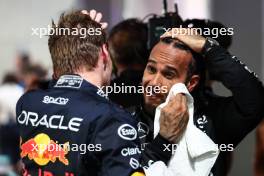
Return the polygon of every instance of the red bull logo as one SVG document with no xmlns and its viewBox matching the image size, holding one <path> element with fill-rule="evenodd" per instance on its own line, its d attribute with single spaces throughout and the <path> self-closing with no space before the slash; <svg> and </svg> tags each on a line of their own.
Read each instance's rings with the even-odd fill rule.
<svg viewBox="0 0 264 176">
<path fill-rule="evenodd" d="M 28 140 L 22 144 L 22 138 L 20 144 L 21 151 L 20 156 L 21 154 L 21 158 L 27 157 L 31 160 L 34 160 L 34 162 L 41 166 L 48 164 L 50 161 L 54 164 L 57 160 L 66 165 L 70 164 L 66 156 L 68 154 L 69 148 L 69 142 L 66 143 L 61 145 L 54 141 L 50 139 L 50 137 L 46 134 L 42 133 L 40 134 L 39 134 L 33 138 Z"/>
<path fill-rule="evenodd" d="M 39 168 L 38 171 L 38 175 L 36 176 L 54 176 L 57 175 L 51 172 L 52 171 L 43 170 Z M 24 171 L 23 176 L 32 176 L 32 174 L 30 174 L 25 168 Z M 74 176 L 74 173 L 68 172 L 66 172 L 62 175 L 67 176 Z"/>
</svg>

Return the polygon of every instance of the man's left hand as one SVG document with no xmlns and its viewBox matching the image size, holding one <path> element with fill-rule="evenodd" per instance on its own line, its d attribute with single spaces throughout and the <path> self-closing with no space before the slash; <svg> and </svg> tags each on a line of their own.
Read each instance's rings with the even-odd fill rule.
<svg viewBox="0 0 264 176">
<path fill-rule="evenodd" d="M 164 33 L 161 37 L 162 38 L 168 37 L 175 38 L 179 40 L 188 46 L 193 50 L 198 53 L 202 53 L 201 52 L 205 44 L 206 40 L 204 37 L 198 34 L 198 30 L 197 32 L 194 28 L 173 28 L 169 31 Z"/>
<path fill-rule="evenodd" d="M 101 24 L 102 29 L 103 29 L 107 28 L 108 24 L 107 22 L 101 22 L 102 16 L 103 18 L 102 13 L 98 12 L 95 10 L 90 10 L 89 12 L 86 10 L 82 10 L 82 13 L 90 16 L 91 19 Z"/>
</svg>

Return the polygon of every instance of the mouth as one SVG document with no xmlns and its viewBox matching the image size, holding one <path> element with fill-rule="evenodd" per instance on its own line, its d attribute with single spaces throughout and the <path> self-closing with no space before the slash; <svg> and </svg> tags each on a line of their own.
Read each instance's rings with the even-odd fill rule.
<svg viewBox="0 0 264 176">
<path fill-rule="evenodd" d="M 153 104 L 161 104 L 159 103 L 163 102 L 164 98 L 164 96 L 160 94 L 154 94 L 149 96 L 145 95 L 146 99 L 149 99 L 147 100 L 153 102 Z"/>
<path fill-rule="evenodd" d="M 154 94 L 149 96 L 148 95 L 149 99 L 162 99 L 163 96 L 156 94 Z"/>
</svg>

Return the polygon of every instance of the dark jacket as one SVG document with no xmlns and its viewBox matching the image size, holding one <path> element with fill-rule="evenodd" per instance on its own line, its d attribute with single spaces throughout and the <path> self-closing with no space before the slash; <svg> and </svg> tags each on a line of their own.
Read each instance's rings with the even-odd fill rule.
<svg viewBox="0 0 264 176">
<path fill-rule="evenodd" d="M 111 82 L 112 89 L 113 88 L 120 86 L 119 87 L 124 89 L 125 90 L 127 86 L 134 86 L 138 88 L 138 86 L 140 86 L 142 81 L 143 71 L 140 71 L 129 69 L 124 71 L 121 74 L 113 80 Z M 140 93 L 132 92 L 125 93 L 123 92 L 117 93 L 113 91 L 114 92 L 109 93 L 109 99 L 117 104 L 118 104 L 125 108 L 138 105 L 141 99 L 141 95 Z M 117 90 L 115 91 L 119 91 L 121 90 Z M 125 91 L 130 91 L 128 90 L 127 90 Z"/>
<path fill-rule="evenodd" d="M 126 112 L 105 98 L 105 94 L 99 89 L 77 75 L 63 75 L 56 83 L 45 90 L 40 89 L 26 93 L 20 99 L 17 104 L 17 123 L 20 131 L 21 155 L 22 160 L 25 165 L 25 175 L 49 175 L 72 176 L 82 175 L 97 176 L 108 176 L 112 175 L 119 176 L 127 176 L 139 169 L 140 163 L 140 158 L 139 141 L 137 137 L 136 121 Z"/>
<path fill-rule="evenodd" d="M 194 121 L 195 125 L 201 130 L 203 131 L 217 144 L 221 151 L 215 164 L 212 170 L 213 176 L 222 176 L 226 175 L 227 167 L 226 161 L 228 156 L 228 152 L 230 151 L 238 145 L 246 135 L 256 127 L 264 116 L 264 89 L 262 83 L 259 81 L 254 72 L 250 71 L 247 66 L 242 63 L 237 57 L 231 55 L 224 49 L 219 46 L 214 46 L 210 51 L 205 54 L 208 72 L 223 83 L 233 94 L 231 97 L 223 97 L 217 96 L 208 91 L 205 91 L 205 89 L 197 90 L 193 94 L 195 104 Z M 140 137 L 142 144 L 153 143 L 153 124 L 154 117 L 146 113 L 142 107 L 135 107 L 133 113 L 144 127 L 145 134 Z M 153 159 L 156 154 L 149 150 L 153 145 L 148 145 L 145 152 Z M 157 161 L 160 158 L 156 158 Z"/>
</svg>

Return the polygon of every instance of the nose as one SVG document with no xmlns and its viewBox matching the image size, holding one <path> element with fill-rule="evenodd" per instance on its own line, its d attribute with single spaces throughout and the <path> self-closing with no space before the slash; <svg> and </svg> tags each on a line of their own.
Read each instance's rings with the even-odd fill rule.
<svg viewBox="0 0 264 176">
<path fill-rule="evenodd" d="M 154 75 L 151 80 L 149 84 L 151 86 L 159 86 L 159 88 L 162 84 L 162 78 L 160 74 L 161 73 L 158 73 Z"/>
</svg>

